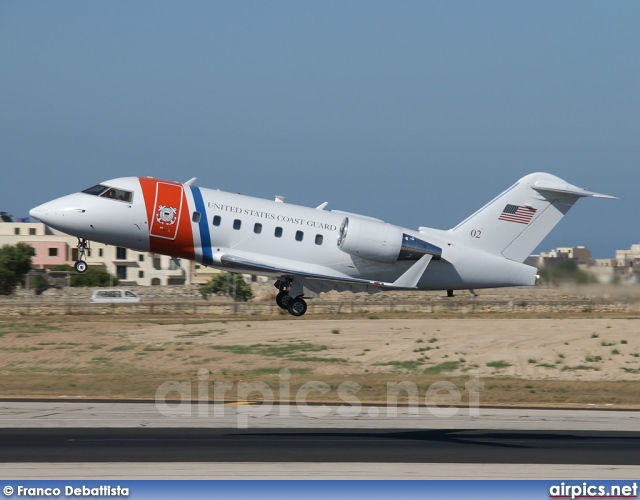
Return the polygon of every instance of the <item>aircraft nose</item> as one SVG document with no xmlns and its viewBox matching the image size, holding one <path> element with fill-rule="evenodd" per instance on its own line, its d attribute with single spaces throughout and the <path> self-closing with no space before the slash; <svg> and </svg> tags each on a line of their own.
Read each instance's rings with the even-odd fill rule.
<svg viewBox="0 0 640 500">
<path fill-rule="evenodd" d="M 55 199 L 33 208 L 29 212 L 30 216 L 50 226 L 63 231 L 70 225 L 72 226 L 76 221 L 76 214 L 86 212 L 82 204 L 82 200 L 78 198 L 77 194 L 65 196 L 61 198 Z"/>
<path fill-rule="evenodd" d="M 32 208 L 29 212 L 30 217 L 41 221 L 46 224 L 50 216 L 51 211 L 45 204 Z"/>
</svg>

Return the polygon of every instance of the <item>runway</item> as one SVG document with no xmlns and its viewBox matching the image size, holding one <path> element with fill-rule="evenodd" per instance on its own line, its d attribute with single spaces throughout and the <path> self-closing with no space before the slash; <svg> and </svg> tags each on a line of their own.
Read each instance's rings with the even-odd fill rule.
<svg viewBox="0 0 640 500">
<path fill-rule="evenodd" d="M 331 410 L 327 415 L 312 417 L 294 406 L 288 407 L 285 416 L 279 415 L 284 409 L 241 406 L 207 407 L 208 416 L 198 414 L 198 405 L 193 405 L 191 413 L 171 417 L 161 414 L 153 404 L 132 404 L 65 402 L 61 403 L 0 403 L 0 456 L 2 475 L 7 478 L 226 478 L 504 478 L 615 479 L 637 477 L 640 473 L 640 412 L 482 409 L 477 417 L 473 410 L 463 409 L 446 418 L 435 416 L 423 406 L 415 416 L 406 408 L 398 408 L 396 417 L 364 410 L 359 416 L 347 418 L 337 413 L 338 407 L 324 407 Z"/>
<path fill-rule="evenodd" d="M 458 430 L 322 429 L 303 430 L 281 429 L 85 429 L 0 429 L 0 462 L 238 462 L 409 463 L 514 463 L 614 465 L 640 465 L 640 432 L 548 431 L 462 431 Z"/>
</svg>

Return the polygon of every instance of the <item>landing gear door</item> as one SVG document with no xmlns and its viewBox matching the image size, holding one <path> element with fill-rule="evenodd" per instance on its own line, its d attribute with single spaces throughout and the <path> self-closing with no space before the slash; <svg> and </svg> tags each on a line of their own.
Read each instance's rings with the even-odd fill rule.
<svg viewBox="0 0 640 500">
<path fill-rule="evenodd" d="M 180 221 L 180 215 L 182 207 L 183 193 L 183 187 L 179 184 L 172 184 L 161 182 L 157 182 L 154 208 L 149 235 L 169 240 L 175 240 L 178 233 L 178 228 Z"/>
</svg>

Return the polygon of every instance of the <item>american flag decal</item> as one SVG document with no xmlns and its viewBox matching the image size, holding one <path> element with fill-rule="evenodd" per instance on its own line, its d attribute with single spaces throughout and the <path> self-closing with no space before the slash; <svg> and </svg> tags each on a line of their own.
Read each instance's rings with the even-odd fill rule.
<svg viewBox="0 0 640 500">
<path fill-rule="evenodd" d="M 525 206 L 519 206 L 507 204 L 500 216 L 499 219 L 500 220 L 519 223 L 524 224 L 528 224 L 536 213 L 537 209 L 531 207 Z"/>
</svg>

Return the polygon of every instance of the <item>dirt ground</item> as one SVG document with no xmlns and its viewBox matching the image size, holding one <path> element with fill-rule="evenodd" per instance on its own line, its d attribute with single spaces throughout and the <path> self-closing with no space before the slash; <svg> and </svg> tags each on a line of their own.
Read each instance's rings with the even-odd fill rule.
<svg viewBox="0 0 640 500">
<path fill-rule="evenodd" d="M 482 402 L 489 404 L 556 404 L 610 406 L 640 406 L 637 389 L 640 378 L 640 319 L 595 318 L 573 319 L 502 319 L 498 318 L 436 319 L 289 319 L 266 321 L 245 320 L 177 319 L 169 317 L 142 316 L 138 317 L 62 317 L 0 320 L 0 397 L 80 397 L 153 399 L 159 385 L 169 381 L 197 381 L 206 368 L 206 381 L 264 382 L 277 389 L 283 367 L 289 370 L 293 389 L 305 383 L 325 383 L 334 388 L 345 381 L 360 384 L 360 400 L 384 401 L 387 383 L 409 381 L 424 389 L 439 381 L 449 381 L 461 388 L 463 400 L 468 396 L 463 387 L 472 375 L 484 384 Z M 335 398 L 333 393 L 316 393 L 319 401 Z"/>
</svg>

